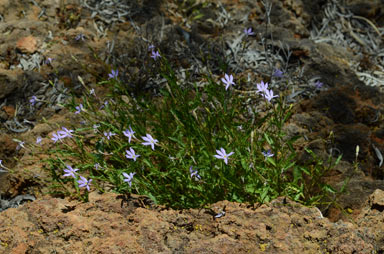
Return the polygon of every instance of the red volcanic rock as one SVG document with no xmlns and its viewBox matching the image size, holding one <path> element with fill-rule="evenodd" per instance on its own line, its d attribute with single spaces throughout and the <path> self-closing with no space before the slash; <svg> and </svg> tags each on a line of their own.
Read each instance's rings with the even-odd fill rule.
<svg viewBox="0 0 384 254">
<path fill-rule="evenodd" d="M 37 40 L 35 37 L 31 36 L 26 36 L 28 37 L 23 37 L 18 40 L 16 45 L 17 49 L 21 51 L 23 53 L 27 53 L 31 54 L 35 52 L 37 49 Z"/>
<path fill-rule="evenodd" d="M 331 223 L 327 218 L 323 218 L 318 208 L 308 208 L 284 198 L 279 198 L 268 204 L 253 206 L 225 201 L 215 203 L 208 209 L 173 210 L 150 205 L 144 197 L 134 195 L 124 202 L 115 194 L 104 194 L 90 193 L 90 203 L 82 203 L 65 199 L 47 198 L 28 203 L 16 208 L 12 208 L 0 213 L 0 253 L 23 253 L 27 251 L 34 253 L 131 253 L 298 253 L 372 253 L 374 233 L 345 222 Z M 225 208 L 225 215 L 219 218 L 213 216 Z"/>
</svg>

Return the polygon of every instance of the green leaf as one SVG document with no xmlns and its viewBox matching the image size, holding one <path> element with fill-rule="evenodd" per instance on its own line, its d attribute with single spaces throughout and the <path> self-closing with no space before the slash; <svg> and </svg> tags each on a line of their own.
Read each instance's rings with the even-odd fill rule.
<svg viewBox="0 0 384 254">
<path fill-rule="evenodd" d="M 302 192 L 298 193 L 294 196 L 294 201 L 298 201 L 302 198 L 304 198 L 304 196 Z"/>
<path fill-rule="evenodd" d="M 268 187 L 264 187 L 261 194 L 260 193 L 260 198 L 262 201 L 263 203 L 268 194 L 270 189 L 270 187 L 266 186 Z"/>
<path fill-rule="evenodd" d="M 334 164 L 334 165 L 338 165 L 338 164 L 342 158 L 342 155 L 339 155 L 337 159 Z"/>
<path fill-rule="evenodd" d="M 249 166 L 247 159 L 246 161 L 246 157 L 242 157 L 240 161 L 241 161 L 242 168 L 246 170 L 250 167 Z"/>
<path fill-rule="evenodd" d="M 295 184 L 296 183 L 300 180 L 302 179 L 302 173 L 303 171 L 306 172 L 298 167 L 296 167 L 293 170 L 293 174 Z M 309 173 L 310 172 L 306 173 L 309 174 Z"/>
<path fill-rule="evenodd" d="M 201 13 L 193 17 L 193 20 L 196 20 L 202 18 L 204 15 Z"/>
<path fill-rule="evenodd" d="M 238 197 L 236 193 L 232 193 L 232 195 L 231 199 L 236 202 L 242 203 L 243 201 L 239 196 Z"/>
<path fill-rule="evenodd" d="M 329 185 L 327 184 L 326 184 L 321 188 L 324 190 L 330 193 L 336 193 L 336 190 Z"/>
<path fill-rule="evenodd" d="M 275 161 L 272 157 L 268 157 L 267 160 L 268 162 L 272 164 L 272 165 L 276 167 L 276 162 Z"/>
<path fill-rule="evenodd" d="M 300 167 L 298 168 L 294 168 L 298 170 L 300 169 L 300 171 L 301 171 L 307 174 L 307 175 L 311 175 L 310 171 L 309 171 L 304 167 Z"/>
<path fill-rule="evenodd" d="M 255 187 L 257 186 L 253 184 L 248 184 L 246 185 L 245 186 L 245 190 L 247 193 L 254 194 L 256 189 Z"/>
<path fill-rule="evenodd" d="M 185 143 L 184 143 L 180 140 L 176 138 L 172 137 L 168 137 L 169 139 L 177 143 L 183 148 L 185 148 Z"/>
<path fill-rule="evenodd" d="M 273 142 L 267 133 L 264 132 L 264 136 L 268 144 L 272 146 L 273 144 Z"/>
</svg>

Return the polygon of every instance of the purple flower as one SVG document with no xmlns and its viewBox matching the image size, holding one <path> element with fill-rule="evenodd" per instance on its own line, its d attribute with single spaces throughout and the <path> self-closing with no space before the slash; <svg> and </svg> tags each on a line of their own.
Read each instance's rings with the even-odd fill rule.
<svg viewBox="0 0 384 254">
<path fill-rule="evenodd" d="M 75 131 L 71 130 L 66 129 L 68 128 L 63 127 L 61 128 L 64 130 L 56 132 L 60 135 L 60 138 L 64 138 L 68 137 L 71 138 L 73 137 L 71 133 Z"/>
<path fill-rule="evenodd" d="M 257 93 L 265 93 L 268 89 L 268 83 L 264 83 L 262 80 L 261 82 L 257 84 Z"/>
<path fill-rule="evenodd" d="M 19 141 L 17 146 L 16 149 L 18 151 L 22 148 L 26 148 L 24 146 L 25 142 L 21 141 Z"/>
<path fill-rule="evenodd" d="M 272 90 L 266 90 L 264 95 L 265 99 L 267 99 L 270 103 L 271 99 L 273 99 L 274 97 L 278 97 L 278 95 L 274 95 Z"/>
<path fill-rule="evenodd" d="M 84 34 L 81 33 L 79 34 L 75 37 L 76 42 L 77 41 L 81 40 L 84 41 L 85 39 Z"/>
<path fill-rule="evenodd" d="M 42 139 L 40 136 L 36 138 L 36 144 L 37 144 L 41 143 Z"/>
<path fill-rule="evenodd" d="M 129 144 L 131 142 L 131 138 L 132 138 L 134 133 L 136 133 L 132 130 L 131 126 L 128 127 L 130 128 L 124 131 L 123 130 L 123 134 L 127 137 L 128 137 Z"/>
<path fill-rule="evenodd" d="M 148 46 L 148 50 L 151 51 L 153 51 L 155 47 L 152 43 L 151 45 Z"/>
<path fill-rule="evenodd" d="M 235 85 L 234 81 L 233 83 L 233 78 L 232 74 L 228 76 L 228 74 L 225 74 L 225 78 L 222 78 L 221 81 L 225 84 L 226 84 L 225 90 L 226 90 L 230 87 L 228 86 Z"/>
<path fill-rule="evenodd" d="M 323 83 L 318 80 L 317 80 L 314 85 L 315 85 L 316 89 L 320 89 L 323 85 Z"/>
<path fill-rule="evenodd" d="M 97 131 L 100 126 L 101 125 L 95 124 L 93 125 L 94 133 L 97 133 Z"/>
<path fill-rule="evenodd" d="M 155 60 L 158 58 L 162 57 L 161 56 L 159 53 L 159 51 L 156 51 L 156 52 L 153 50 L 152 49 L 151 56 L 149 56 Z"/>
<path fill-rule="evenodd" d="M 279 69 L 275 69 L 272 75 L 275 77 L 282 78 L 284 77 L 283 72 Z"/>
<path fill-rule="evenodd" d="M 75 107 L 76 111 L 75 110 L 75 114 L 78 114 L 82 111 L 84 111 L 84 108 L 82 104 L 80 104 L 80 105 Z"/>
<path fill-rule="evenodd" d="M 248 36 L 254 35 L 255 34 L 252 30 L 252 28 L 247 28 L 249 29 L 245 28 L 244 31 L 244 33 Z"/>
<path fill-rule="evenodd" d="M 73 169 L 71 166 L 67 165 L 66 164 L 67 168 L 68 169 L 64 169 L 64 172 L 67 174 L 62 175 L 65 177 L 70 176 L 74 178 L 76 178 L 75 173 L 76 175 L 76 171 L 80 170 L 78 169 Z"/>
<path fill-rule="evenodd" d="M 100 107 L 100 109 L 102 109 L 108 105 L 108 101 L 104 101 L 104 102 Z"/>
<path fill-rule="evenodd" d="M 98 170 L 102 167 L 99 165 L 101 164 L 97 163 L 95 164 L 94 165 L 95 169 Z"/>
<path fill-rule="evenodd" d="M 55 144 L 59 139 L 61 142 L 62 137 L 59 135 L 61 134 L 53 133 L 53 137 L 50 139 L 54 141 Z"/>
<path fill-rule="evenodd" d="M 154 150 L 154 146 L 158 141 L 157 139 L 153 139 L 153 138 L 150 134 L 146 134 L 146 138 L 145 136 L 142 136 L 142 139 L 145 141 L 147 141 L 142 143 L 142 144 L 147 146 L 150 145 L 152 149 L 153 150 Z"/>
<path fill-rule="evenodd" d="M 215 157 L 219 159 L 223 159 L 226 165 L 227 163 L 228 165 L 228 157 L 232 155 L 233 153 L 234 152 L 230 152 L 228 155 L 226 152 L 223 148 L 220 148 L 220 150 L 216 150 L 217 154 L 218 155 L 214 155 Z"/>
<path fill-rule="evenodd" d="M 115 135 L 116 135 L 116 134 L 109 131 L 110 132 L 104 132 L 104 136 L 107 137 L 107 138 L 109 141 L 111 137 Z"/>
<path fill-rule="evenodd" d="M 270 149 L 264 152 L 261 153 L 267 158 L 268 157 L 273 157 L 274 156 L 273 152 L 272 154 Z"/>
<path fill-rule="evenodd" d="M 111 70 L 111 72 L 109 75 L 108 73 L 109 79 L 116 79 L 117 81 L 118 74 L 118 70 L 114 71 L 116 70 Z"/>
<path fill-rule="evenodd" d="M 123 174 L 122 172 L 123 176 L 127 179 L 124 179 L 124 182 L 128 182 L 128 183 L 131 188 L 133 176 L 137 173 L 133 172 L 132 174 L 132 172 L 128 174 L 124 172 Z"/>
<path fill-rule="evenodd" d="M 53 59 L 53 58 L 48 57 L 45 62 L 46 65 L 47 63 L 47 65 L 52 63 Z"/>
<path fill-rule="evenodd" d="M 127 149 L 126 152 L 126 158 L 131 159 L 133 159 L 135 162 L 137 158 L 141 156 L 136 154 L 135 153 L 135 152 L 131 147 L 129 151 Z"/>
<path fill-rule="evenodd" d="M 36 96 L 32 96 L 32 97 L 29 101 L 33 107 L 35 104 L 38 100 Z"/>
<path fill-rule="evenodd" d="M 194 177 L 196 181 L 199 180 L 201 180 L 201 176 L 199 175 L 197 170 L 193 170 L 193 166 L 190 166 L 189 171 L 190 169 L 190 177 L 192 178 Z"/>
<path fill-rule="evenodd" d="M 77 181 L 79 183 L 79 187 L 82 188 L 82 187 L 86 187 L 89 192 L 90 189 L 90 184 L 92 180 L 93 179 L 87 180 L 85 177 L 81 176 L 80 177 L 81 179 Z"/>
</svg>

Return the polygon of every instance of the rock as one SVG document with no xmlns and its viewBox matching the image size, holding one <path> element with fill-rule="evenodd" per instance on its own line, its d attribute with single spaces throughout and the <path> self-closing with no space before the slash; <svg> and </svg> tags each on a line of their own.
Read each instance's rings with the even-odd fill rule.
<svg viewBox="0 0 384 254">
<path fill-rule="evenodd" d="M 361 177 L 354 176 L 350 181 L 348 187 L 347 192 L 340 196 L 339 202 L 343 207 L 345 209 L 349 208 L 356 211 L 356 215 L 360 213 L 361 209 L 364 209 L 365 203 L 370 199 L 370 195 L 377 189 L 384 189 L 384 180 L 365 180 Z M 342 183 L 338 183 L 336 188 L 338 189 L 342 187 Z M 338 219 L 342 218 L 340 216 Z M 353 168 L 350 169 L 353 170 Z"/>
<path fill-rule="evenodd" d="M 0 134 L 0 154 L 4 155 L 0 159 L 3 159 L 3 164 L 6 157 L 12 157 L 15 153 L 17 145 L 17 143 L 13 141 L 11 136 L 7 134 Z"/>
<path fill-rule="evenodd" d="M 15 47 L 23 53 L 30 54 L 34 53 L 37 49 L 37 40 L 35 37 L 31 36 L 26 36 L 28 37 L 23 37 L 18 40 Z"/>
<path fill-rule="evenodd" d="M 378 117 L 380 110 L 384 105 L 381 93 L 376 88 L 364 86 L 358 83 L 352 83 L 355 89 L 350 86 L 345 85 L 333 88 L 320 94 L 312 99 L 301 103 L 302 107 L 302 113 L 293 116 L 299 126 L 309 126 L 313 133 L 307 136 L 311 138 L 319 138 L 315 136 L 326 138 L 332 131 L 333 135 L 333 144 L 328 149 L 333 147 L 338 149 L 340 154 L 343 154 L 343 160 L 354 162 L 356 145 L 360 145 L 360 150 L 359 159 L 363 159 L 362 167 L 368 175 L 380 176 L 379 172 L 377 160 L 375 152 L 372 146 L 373 141 L 380 150 L 384 148 L 379 131 L 379 124 Z M 317 116 L 309 119 L 303 112 L 313 114 Z"/>
<path fill-rule="evenodd" d="M 10 0 L 0 0 L 0 13 L 4 13 L 4 12 L 8 7 L 9 9 L 9 4 Z"/>
<path fill-rule="evenodd" d="M 0 69 L 0 99 L 3 99 L 14 91 L 21 86 L 21 73 L 23 73 L 19 70 L 8 70 Z"/>
<path fill-rule="evenodd" d="M 370 204 L 371 209 L 374 209 L 380 212 L 383 212 L 384 210 L 384 191 L 379 189 L 377 189 L 370 197 L 368 201 L 369 206 Z"/>
<path fill-rule="evenodd" d="M 370 253 L 374 250 L 373 241 L 373 232 L 361 234 L 362 230 L 350 223 L 331 223 L 315 208 L 308 208 L 284 198 L 277 199 L 268 204 L 254 208 L 241 204 L 224 201 L 213 204 L 209 209 L 192 209 L 177 211 L 156 206 L 144 208 L 140 205 L 140 196 L 134 195 L 124 202 L 120 201 L 121 196 L 114 194 L 98 194 L 92 191 L 89 204 L 63 199 L 46 197 L 0 213 L 0 252 L 14 253 L 28 245 L 28 251 L 44 253 L 49 251 L 59 253 L 200 253 L 325 253 Z M 218 213 L 224 206 L 226 214 L 220 218 L 214 218 L 213 214 Z"/>
<path fill-rule="evenodd" d="M 22 194 L 48 193 L 51 179 L 42 161 L 50 155 L 26 150 L 21 153 L 15 153 L 17 143 L 12 141 L 14 137 L 26 142 L 26 146 L 34 143 L 38 135 L 44 137 L 40 147 L 47 149 L 54 147 L 49 137 L 57 125 L 68 127 L 81 120 L 62 110 L 58 116 L 56 96 L 72 90 L 76 96 L 83 92 L 79 87 L 78 76 L 82 77 L 86 86 L 92 86 L 106 76 L 106 69 L 112 67 L 120 69 L 122 82 L 143 89 L 158 89 L 152 67 L 142 60 L 148 58 L 147 44 L 154 43 L 168 59 L 178 73 L 181 62 L 187 83 L 201 81 L 200 73 L 209 70 L 213 78 L 223 74 L 224 70 L 232 71 L 239 81 L 236 89 L 242 90 L 251 86 L 253 81 L 269 77 L 271 65 L 287 66 L 290 77 L 273 88 L 283 88 L 285 82 L 299 84 L 297 92 L 305 89 L 304 97 L 296 96 L 293 101 L 305 98 L 296 109 L 289 124 L 284 127 L 289 137 L 299 134 L 304 136 L 293 146 L 299 151 L 306 147 L 313 149 L 320 158 L 326 158 L 331 148 L 340 150 L 344 158 L 337 167 L 324 178 L 333 186 L 340 187 L 347 176 L 353 176 L 347 193 L 340 196 L 340 207 L 352 210 L 351 217 L 360 216 L 358 226 L 338 219 L 351 219 L 343 216 L 339 209 L 330 208 L 326 214 L 337 224 L 323 218 L 318 209 L 305 207 L 282 198 L 258 207 L 224 201 L 212 205 L 211 209 L 192 209 L 177 211 L 160 207 L 143 206 L 140 198 L 134 196 L 122 206 L 118 195 L 90 193 L 90 203 L 83 203 L 47 196 L 19 207 L 6 210 L 0 214 L 0 253 L 256 253 L 361 253 L 384 252 L 382 228 L 382 196 L 379 190 L 369 197 L 376 188 L 383 189 L 383 172 L 372 144 L 384 153 L 383 95 L 377 89 L 368 87 L 359 79 L 353 66 L 357 64 L 371 74 L 382 69 L 377 54 L 363 52 L 365 48 L 337 46 L 325 31 L 316 41 L 311 40 L 314 26 L 319 30 L 323 27 L 322 20 L 333 11 L 324 12 L 325 7 L 339 1 L 285 0 L 272 0 L 271 23 L 267 30 L 265 24 L 265 8 L 260 1 L 212 1 L 207 5 L 202 1 L 183 10 L 173 1 L 131 1 L 127 10 L 135 12 L 127 19 L 113 5 L 109 10 L 97 9 L 97 1 L 93 1 L 93 11 L 76 0 L 65 1 L 49 0 L 40 1 L 0 0 L 0 60 L 0 118 L 2 122 L 8 120 L 17 112 L 20 121 L 24 119 L 35 122 L 42 117 L 48 118 L 47 123 L 38 125 L 30 131 L 22 134 L 0 134 L 0 156 L 13 173 L 0 175 L 0 193 L 10 199 Z M 347 9 L 374 22 L 379 27 L 383 20 L 382 3 L 378 0 L 371 1 L 347 0 Z M 365 25 L 353 27 L 352 31 L 365 40 L 367 25 L 365 20 L 359 19 Z M 317 76 L 326 88 L 314 91 L 309 82 Z M 252 27 L 256 35 L 238 40 L 245 27 Z M 41 107 L 30 108 L 29 98 L 33 95 L 39 96 Z M 356 144 L 360 146 L 358 173 L 353 165 Z M 238 41 L 239 45 L 225 53 L 231 37 Z M 214 219 L 213 215 L 225 206 L 226 216 Z M 271 43 L 266 59 L 262 42 Z M 253 56 L 241 63 L 245 52 Z M 80 33 L 85 35 L 85 41 L 75 39 Z M 54 58 L 52 64 L 43 63 L 49 58 Z M 366 56 L 366 64 L 362 63 L 362 51 Z M 113 25 L 112 19 L 123 21 Z M 247 42 L 255 46 L 247 50 Z M 328 136 L 332 131 L 334 143 Z M 351 37 L 347 32 L 340 37 Z M 288 52 L 293 53 L 288 61 Z M 347 42 L 356 43 L 353 38 Z M 253 75 L 247 77 L 247 71 Z"/>
<path fill-rule="evenodd" d="M 357 224 L 361 227 L 367 228 L 366 233 L 372 232 L 375 234 L 376 244 L 376 248 L 378 252 L 384 250 L 384 231 L 382 222 L 384 221 L 384 205 L 384 192 L 382 188 L 374 191 L 366 202 L 364 207 L 359 215 L 355 220 Z"/>
<path fill-rule="evenodd" d="M 15 113 L 15 108 L 12 106 L 3 106 L 1 109 L 6 113 L 8 117 L 7 118 L 7 119 L 13 117 L 14 117 Z"/>
<path fill-rule="evenodd" d="M 367 158 L 368 154 L 371 149 L 369 135 L 370 137 L 370 131 L 368 127 L 362 124 L 358 123 L 359 124 L 339 125 L 334 125 L 334 144 L 335 148 L 339 149 L 343 155 L 343 159 L 349 162 L 353 162 L 356 158 L 356 147 L 358 144 L 360 148 L 359 155 L 362 158 Z"/>
<path fill-rule="evenodd" d="M 372 0 L 368 1 L 360 0 L 348 0 L 345 2 L 348 9 L 356 15 L 365 17 L 369 19 L 370 19 L 378 17 L 384 13 L 383 2 L 384 1 L 378 0 Z"/>
</svg>

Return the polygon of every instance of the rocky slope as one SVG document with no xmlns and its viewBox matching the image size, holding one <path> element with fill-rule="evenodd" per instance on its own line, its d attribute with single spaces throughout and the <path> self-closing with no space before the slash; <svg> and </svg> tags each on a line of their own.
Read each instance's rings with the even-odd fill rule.
<svg viewBox="0 0 384 254">
<path fill-rule="evenodd" d="M 64 199 L 43 198 L 16 208 L 11 208 L 0 214 L 0 250 L 4 253 L 376 253 L 384 250 L 382 242 L 384 235 L 381 222 L 384 218 L 384 192 L 379 190 L 372 194 L 356 224 L 349 222 L 341 221 L 334 223 L 323 217 L 318 208 L 307 208 L 284 198 L 279 198 L 268 204 L 251 206 L 224 201 L 213 204 L 209 209 L 177 211 L 151 205 L 145 197 L 137 196 L 126 198 L 112 194 L 91 194 L 89 203 L 81 203 Z"/>
<path fill-rule="evenodd" d="M 53 0 L 21 1 L 0 0 L 0 159 L 10 173 L 0 173 L 1 212 L 0 217 L 0 253 L 274 253 L 384 253 L 383 235 L 384 187 L 381 151 L 384 151 L 383 96 L 381 92 L 384 85 L 384 12 L 382 0 L 369 1 L 347 0 L 343 6 L 337 1 L 284 0 L 280 1 L 179 1 L 97 1 L 85 0 L 57 1 Z M 282 198 L 261 206 L 231 203 L 224 201 L 211 205 L 210 209 L 176 211 L 152 205 L 146 198 L 133 196 L 125 200 L 116 195 L 91 193 L 89 204 L 47 195 L 50 177 L 41 162 L 48 155 L 25 148 L 29 144 L 34 144 L 37 136 L 46 137 L 61 124 L 78 121 L 74 115 L 61 107 L 72 91 L 76 94 L 81 94 L 80 76 L 87 85 L 107 77 L 109 65 L 119 68 L 122 80 L 134 83 L 141 89 L 156 90 L 160 82 L 149 75 L 139 63 L 150 42 L 155 43 L 166 57 L 180 66 L 176 73 L 186 83 L 199 82 L 198 70 L 209 70 L 219 78 L 218 59 L 204 59 L 200 54 L 223 56 L 237 76 L 246 79 L 249 83 L 238 89 L 251 89 L 257 81 L 268 80 L 272 87 L 288 94 L 290 100 L 298 105 L 286 130 L 289 135 L 300 134 L 304 137 L 297 142 L 298 152 L 307 146 L 320 156 L 343 154 L 343 160 L 328 177 L 329 184 L 340 186 L 346 177 L 351 177 L 349 192 L 340 197 L 340 207 L 322 208 L 306 208 Z M 269 80 L 271 67 L 284 69 L 285 78 Z M 256 34 L 248 39 L 245 52 L 243 30 L 251 26 Z M 356 144 L 360 146 L 359 169 L 353 167 Z M 44 140 L 41 146 L 47 149 L 53 144 Z M 32 108 L 30 101 L 34 95 L 38 102 Z M 333 142 L 325 142 L 329 134 L 333 132 Z M 320 89 L 315 86 L 317 80 L 324 84 Z M 215 218 L 225 207 L 225 215 Z M 349 211 L 350 215 L 341 213 L 341 209 Z M 186 70 L 194 74 L 186 78 Z M 25 142 L 24 148 L 15 139 Z M 262 43 L 270 45 L 267 51 Z M 300 160 L 306 160 L 304 152 Z M 21 203 L 35 199 L 32 203 Z"/>
</svg>

